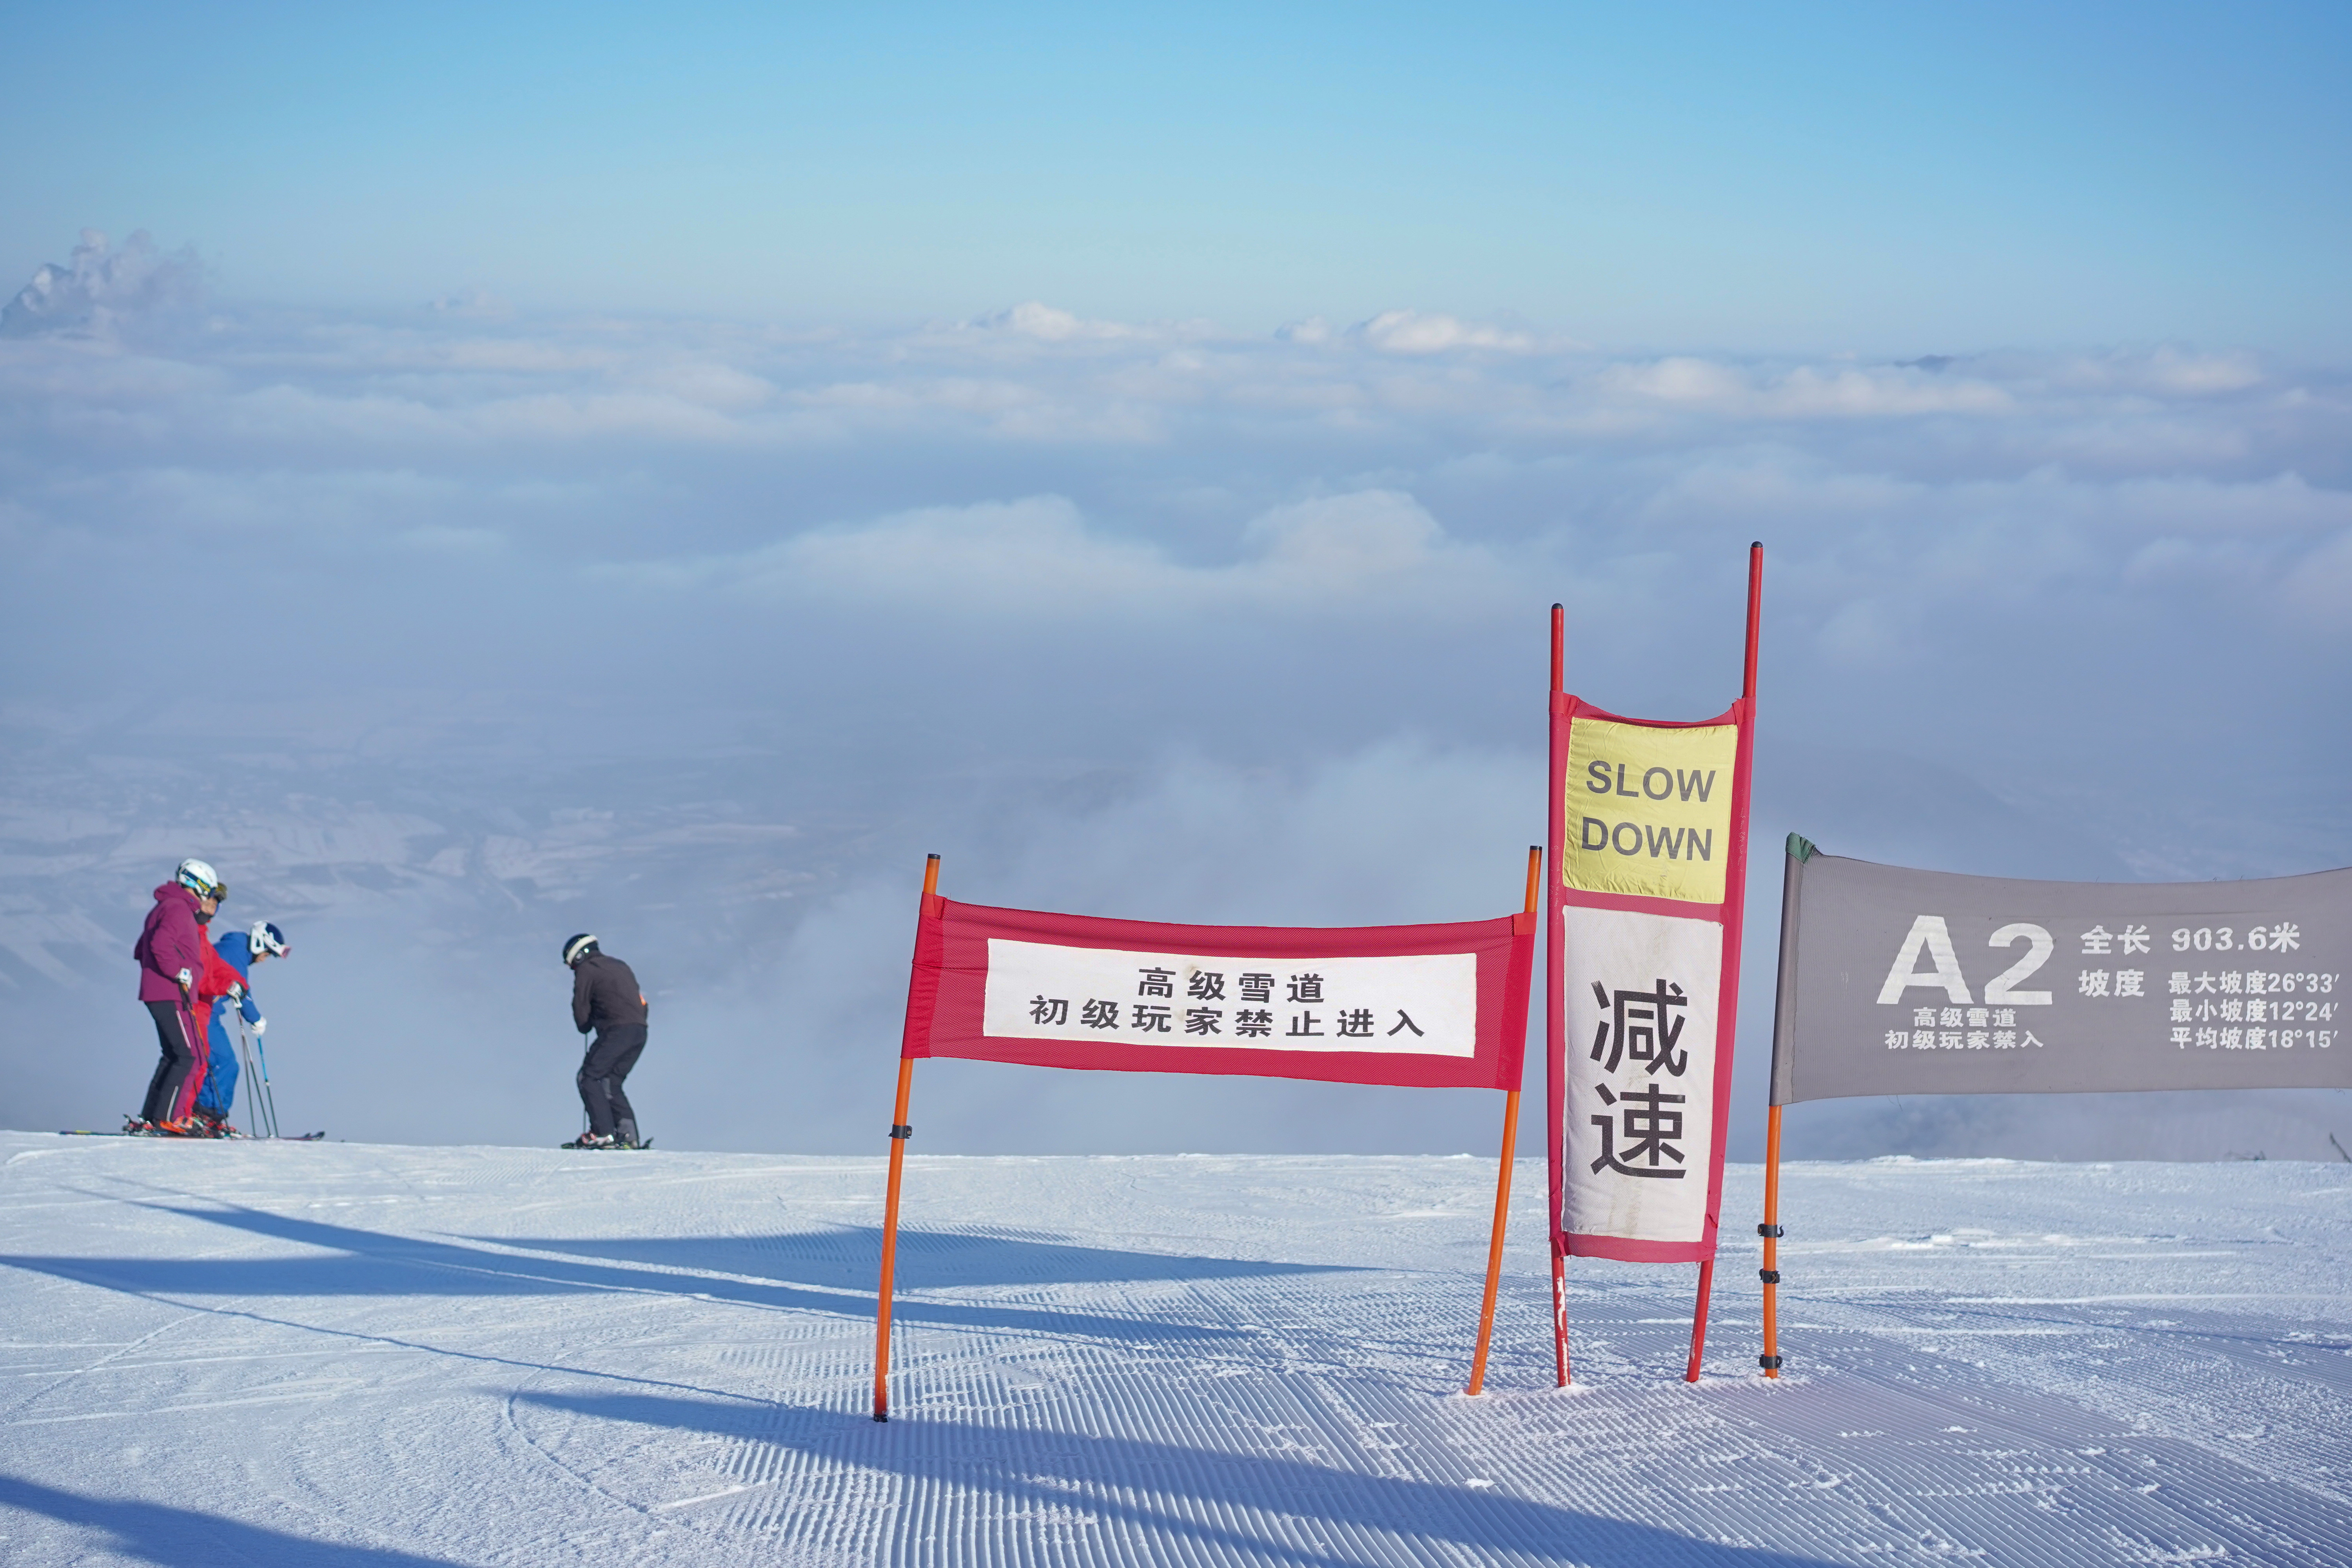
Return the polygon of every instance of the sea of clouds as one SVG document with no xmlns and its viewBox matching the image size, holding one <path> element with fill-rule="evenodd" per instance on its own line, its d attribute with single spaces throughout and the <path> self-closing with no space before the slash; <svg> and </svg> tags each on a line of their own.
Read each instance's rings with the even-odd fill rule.
<svg viewBox="0 0 2352 1568">
<path fill-rule="evenodd" d="M 871 1150 L 886 1117 L 921 856 L 945 855 L 944 890 L 971 900 L 1195 921 L 1361 923 L 1484 917 L 1517 907 L 1526 846 L 1542 837 L 1548 606 L 1568 606 L 1570 688 L 1622 712 L 1700 718 L 1738 694 L 1746 544 L 1768 546 L 1751 919 L 1735 1155 L 1759 1148 L 1781 835 L 1872 859 L 2001 875 L 2168 880 L 2291 873 L 2352 862 L 2352 382 L 2339 367 L 2188 345 L 2032 351 L 1927 342 L 1908 362 L 1594 348 L 1532 327 L 1407 310 L 1248 336 L 1204 323 L 1090 321 L 1035 302 L 969 321 L 784 326 L 697 318 L 540 317 L 470 294 L 398 314 L 302 313 L 214 299 L 194 257 L 89 237 L 0 314 L 0 519 L 7 681 L 0 714 L 0 983 L 20 1030 L 9 1124 L 94 1127 L 135 1104 L 153 1055 L 127 953 L 152 889 L 184 854 L 210 858 L 233 885 L 225 920 L 279 919 L 298 951 L 260 982 L 287 1117 L 354 1138 L 532 1142 L 576 1126 L 562 938 L 587 928 L 637 967 L 656 1002 L 654 1040 L 634 1085 L 647 1129 L 682 1146 Z M 940 1064 L 919 1074 L 916 1121 L 927 1150 L 1471 1150 L 1492 1146 L 1494 1098 Z M 1792 1111 L 1791 1152 L 2326 1157 L 2352 1107 L 2311 1096 L 1856 1102 Z"/>
</svg>

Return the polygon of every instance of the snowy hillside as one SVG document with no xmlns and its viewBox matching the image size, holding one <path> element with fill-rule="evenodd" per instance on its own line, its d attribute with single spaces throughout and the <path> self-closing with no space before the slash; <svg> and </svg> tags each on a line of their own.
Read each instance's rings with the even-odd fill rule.
<svg viewBox="0 0 2352 1568">
<path fill-rule="evenodd" d="M 1758 1380 L 1753 1236 L 1729 1244 L 1704 1383 L 1678 1382 L 1692 1269 L 1572 1265 L 1577 1388 L 1551 1389 L 1536 1163 L 1523 1167 L 1490 1397 L 1462 1398 L 1494 1167 L 1473 1158 L 920 1158 L 910 1163 L 894 1421 L 867 1418 L 879 1159 L 126 1141 L 0 1133 L 0 1283 L 9 1375 L 0 1445 L 0 1554 L 11 1563 L 530 1563 L 591 1562 L 1779 1564 L 1907 1563 L 2339 1564 L 2352 1558 L 2352 1167 L 2294 1164 L 2058 1166 L 1989 1162 L 1792 1166 L 1785 1178 L 1788 1379 Z M 1733 1169 L 1727 1231 L 1752 1232 L 1759 1173 Z"/>
</svg>

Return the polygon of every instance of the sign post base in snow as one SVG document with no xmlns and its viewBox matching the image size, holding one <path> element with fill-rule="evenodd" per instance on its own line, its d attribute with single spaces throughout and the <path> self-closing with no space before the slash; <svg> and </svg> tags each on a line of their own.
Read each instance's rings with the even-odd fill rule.
<svg viewBox="0 0 2352 1568">
<path fill-rule="evenodd" d="M 891 1300 L 913 1061 L 926 1056 L 1084 1069 L 1249 1075 L 1424 1088 L 1491 1088 L 1507 1091 L 1507 1119 L 1489 1266 L 1469 1391 L 1482 1386 L 1497 1286 L 1533 960 L 1540 849 L 1530 850 L 1528 909 L 1517 915 L 1455 924 L 1333 929 L 1187 926 L 963 905 L 937 894 L 938 856 L 927 861 L 894 1115 L 877 1305 L 874 1419 L 887 1421 Z"/>
</svg>

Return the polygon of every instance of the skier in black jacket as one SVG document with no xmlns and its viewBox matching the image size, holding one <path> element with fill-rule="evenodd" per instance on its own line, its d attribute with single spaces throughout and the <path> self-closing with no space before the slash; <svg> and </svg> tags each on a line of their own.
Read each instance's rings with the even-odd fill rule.
<svg viewBox="0 0 2352 1568">
<path fill-rule="evenodd" d="M 563 960 L 574 975 L 572 1015 L 580 1034 L 595 1033 L 575 1079 L 590 1121 L 590 1131 L 565 1148 L 635 1148 L 641 1145 L 633 1110 L 623 1090 L 623 1082 L 635 1064 L 647 1040 L 647 1003 L 628 964 L 602 952 L 594 935 L 582 932 L 564 942 Z"/>
</svg>

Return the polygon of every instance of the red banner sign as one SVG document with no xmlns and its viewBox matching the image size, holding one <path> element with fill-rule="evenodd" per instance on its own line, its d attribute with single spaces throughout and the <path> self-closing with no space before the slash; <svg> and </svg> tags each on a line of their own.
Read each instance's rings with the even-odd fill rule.
<svg viewBox="0 0 2352 1568">
<path fill-rule="evenodd" d="M 1093 918 L 964 904 L 932 896 L 920 916 L 902 1056 L 958 1058 L 1069 1068 L 1263 1076 L 1380 1085 L 1516 1089 L 1520 1081 L 1535 930 L 1532 914 L 1453 924 L 1332 929 L 1198 926 Z"/>
</svg>

